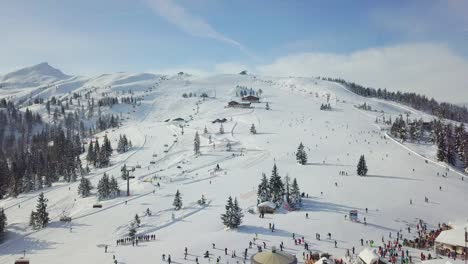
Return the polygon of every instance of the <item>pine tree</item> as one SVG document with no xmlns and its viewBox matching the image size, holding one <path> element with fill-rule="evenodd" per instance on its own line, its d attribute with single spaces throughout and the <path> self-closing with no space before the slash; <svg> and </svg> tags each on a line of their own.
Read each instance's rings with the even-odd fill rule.
<svg viewBox="0 0 468 264">
<path fill-rule="evenodd" d="M 284 192 L 284 186 L 282 181 L 281 178 L 278 173 L 276 164 L 274 164 L 271 177 L 270 178 L 269 186 L 272 196 L 272 200 L 273 202 L 278 204 L 278 203 L 282 202 L 282 200 Z"/>
<path fill-rule="evenodd" d="M 177 190 L 174 198 L 173 205 L 175 208 L 175 210 L 179 210 L 181 209 L 183 204 L 182 201 L 181 195 L 179 191 L 180 190 Z"/>
<path fill-rule="evenodd" d="M 107 134 L 104 135 L 103 148 L 106 154 L 107 159 L 108 158 L 112 155 L 113 149 L 111 145 L 111 143 L 107 136 Z"/>
<path fill-rule="evenodd" d="M 111 198 L 112 197 L 116 197 L 120 196 L 120 191 L 117 180 L 112 176 L 110 179 L 109 184 L 109 189 Z"/>
<path fill-rule="evenodd" d="M 198 132 L 198 130 L 195 135 L 194 142 L 194 149 L 195 155 L 199 155 L 200 153 L 200 138 Z"/>
<path fill-rule="evenodd" d="M 94 164 L 95 162 L 95 158 L 96 160 L 95 154 L 96 154 L 94 149 L 93 147 L 93 143 L 91 140 L 88 146 L 88 150 L 86 160 L 89 162 L 87 163 L 92 163 Z"/>
<path fill-rule="evenodd" d="M 223 224 L 227 227 L 232 227 L 234 222 L 233 210 L 233 203 L 232 198 L 233 197 L 229 196 L 227 202 L 227 203 L 225 206 L 225 213 L 221 215 L 221 217 Z"/>
<path fill-rule="evenodd" d="M 101 152 L 99 143 L 98 139 L 96 139 L 94 147 L 94 158 L 93 163 L 95 167 L 101 167 L 100 162 Z"/>
<path fill-rule="evenodd" d="M 296 206 L 301 204 L 301 196 L 300 191 L 296 178 L 294 178 L 291 187 L 291 199 L 292 203 Z"/>
<path fill-rule="evenodd" d="M 129 227 L 129 231 L 128 235 L 131 240 L 135 239 L 137 231 L 136 230 L 136 224 L 133 222 L 131 222 Z"/>
<path fill-rule="evenodd" d="M 234 218 L 232 228 L 236 228 L 240 226 L 242 222 L 242 217 L 243 219 L 244 215 L 241 208 L 239 206 L 237 198 L 234 198 L 234 201 L 232 209 Z"/>
<path fill-rule="evenodd" d="M 224 128 L 222 123 L 221 122 L 219 132 L 220 134 L 224 134 Z"/>
<path fill-rule="evenodd" d="M 98 183 L 97 188 L 98 199 L 101 200 L 108 198 L 110 196 L 109 179 L 109 178 L 105 172 L 104 174 Z"/>
<path fill-rule="evenodd" d="M 84 177 L 82 177 L 80 181 L 80 183 L 78 187 L 78 194 L 82 197 L 87 197 L 90 195 L 90 191 L 92 188 L 92 186 L 90 180 Z"/>
<path fill-rule="evenodd" d="M 204 128 L 204 133 L 205 135 L 209 133 L 208 132 L 206 125 Z"/>
<path fill-rule="evenodd" d="M 304 165 L 307 163 L 307 155 L 304 149 L 302 142 L 301 142 L 297 150 L 296 155 L 296 159 L 299 164 Z"/>
<path fill-rule="evenodd" d="M 243 215 L 242 210 L 239 206 L 238 203 L 237 198 L 234 199 L 234 203 L 231 196 L 229 196 L 227 202 L 225 206 L 225 213 L 221 215 L 221 219 L 224 225 L 229 228 L 237 228 L 242 222 Z"/>
<path fill-rule="evenodd" d="M 33 228 L 34 229 L 38 228 L 37 223 L 38 222 L 37 219 L 37 213 L 35 211 L 31 211 L 29 222 L 29 226 Z"/>
<path fill-rule="evenodd" d="M 437 144 L 438 144 L 437 154 L 437 158 L 439 161 L 443 161 L 443 162 L 447 161 L 446 152 L 446 147 L 445 140 L 444 136 L 441 136 L 438 140 Z"/>
<path fill-rule="evenodd" d="M 367 175 L 368 170 L 365 159 L 364 155 L 361 155 L 357 166 L 357 174 L 361 176 L 363 176 Z"/>
<path fill-rule="evenodd" d="M 267 101 L 265 109 L 268 110 L 270 110 L 270 107 L 268 102 Z"/>
<path fill-rule="evenodd" d="M 48 200 L 45 198 L 43 193 L 41 193 L 38 198 L 38 202 L 36 208 L 36 217 L 37 215 L 36 222 L 36 226 L 40 228 L 42 228 L 46 227 L 49 222 L 49 214 L 47 211 L 47 204 Z"/>
<path fill-rule="evenodd" d="M 125 163 L 121 168 L 121 176 L 123 180 L 127 180 L 127 178 L 129 175 L 129 171 L 127 171 L 127 168 Z"/>
<path fill-rule="evenodd" d="M 284 182 L 283 184 L 285 188 L 285 197 L 287 202 L 289 203 L 290 201 L 291 192 L 290 191 L 290 179 L 288 175 L 287 174 L 284 178 Z"/>
<path fill-rule="evenodd" d="M 250 133 L 253 134 L 257 134 L 257 132 L 254 124 L 252 124 L 250 129 Z"/>
<path fill-rule="evenodd" d="M 6 228 L 7 222 L 7 218 L 6 216 L 3 208 L 1 208 L 0 211 L 0 236 L 4 233 Z"/>
<path fill-rule="evenodd" d="M 268 181 L 266 176 L 263 172 L 261 182 L 258 187 L 257 194 L 257 202 L 258 204 L 261 203 L 268 201 L 271 199 L 271 195 Z"/>
<path fill-rule="evenodd" d="M 139 214 L 136 214 L 134 220 L 135 225 L 136 223 L 136 227 L 140 227 L 141 221 L 138 215 Z"/>
<path fill-rule="evenodd" d="M 230 142 L 227 142 L 226 147 L 226 151 L 230 152 L 232 150 L 232 146 Z"/>
</svg>

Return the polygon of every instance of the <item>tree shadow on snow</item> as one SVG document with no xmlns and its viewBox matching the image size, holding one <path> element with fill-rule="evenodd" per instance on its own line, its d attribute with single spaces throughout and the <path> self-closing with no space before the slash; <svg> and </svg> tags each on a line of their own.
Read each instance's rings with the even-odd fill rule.
<svg viewBox="0 0 468 264">
<path fill-rule="evenodd" d="M 8 231 L 5 234 L 6 242 L 4 246 L 0 248 L 0 255 L 13 254 L 13 255 L 18 254 L 18 258 L 25 249 L 27 254 L 35 252 L 40 250 L 51 249 L 55 249 L 55 245 L 62 243 L 58 243 L 34 238 L 28 236 L 24 236 L 14 232 Z M 20 243 L 13 243 L 15 239 L 20 239 Z M 8 243 L 10 239 L 12 243 Z"/>
<path fill-rule="evenodd" d="M 337 166 L 348 167 L 352 167 L 352 165 L 343 164 L 329 163 L 318 163 L 308 162 L 310 163 L 306 163 L 305 165 L 314 166 Z"/>
<path fill-rule="evenodd" d="M 362 208 L 351 207 L 349 206 L 337 204 L 329 202 L 320 201 L 313 199 L 307 198 L 302 200 L 302 204 L 301 211 L 320 212 L 329 212 L 341 214 L 348 214 L 350 210 L 362 210 Z"/>
<path fill-rule="evenodd" d="M 401 180 L 418 181 L 424 181 L 420 179 L 409 178 L 405 177 L 392 176 L 382 175 L 367 175 L 362 177 L 378 178 L 391 179 Z"/>
</svg>

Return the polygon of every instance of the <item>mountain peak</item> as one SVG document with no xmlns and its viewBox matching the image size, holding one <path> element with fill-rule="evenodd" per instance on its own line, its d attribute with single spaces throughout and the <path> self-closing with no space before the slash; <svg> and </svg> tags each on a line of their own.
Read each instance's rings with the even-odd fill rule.
<svg viewBox="0 0 468 264">
<path fill-rule="evenodd" d="M 70 78 L 71 76 L 65 74 L 61 71 L 51 66 L 46 62 L 41 62 L 41 63 L 28 67 L 17 70 L 0 77 L 0 82 L 7 83 L 11 86 L 19 87 L 36 86 L 43 85 Z"/>
</svg>

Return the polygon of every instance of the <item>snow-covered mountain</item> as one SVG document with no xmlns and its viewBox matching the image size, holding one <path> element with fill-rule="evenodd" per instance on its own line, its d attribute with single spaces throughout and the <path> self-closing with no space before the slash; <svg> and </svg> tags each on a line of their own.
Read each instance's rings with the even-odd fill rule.
<svg viewBox="0 0 468 264">
<path fill-rule="evenodd" d="M 43 85 L 48 85 L 58 81 L 67 79 L 71 77 L 71 76 L 65 74 L 61 71 L 51 66 L 47 62 L 43 62 L 43 63 L 17 70 L 13 72 L 0 76 L 0 82 L 4 88 L 15 87 L 13 88 L 24 87 L 31 87 Z"/>
<path fill-rule="evenodd" d="M 429 229 L 437 228 L 438 222 L 466 222 L 468 207 L 468 177 L 436 159 L 435 145 L 402 143 L 388 135 L 388 126 L 375 122 L 377 118 L 395 118 L 401 115 L 414 119 L 430 120 L 434 117 L 397 103 L 358 96 L 339 83 L 309 78 L 287 78 L 231 74 L 202 77 L 175 74 L 170 76 L 142 73 L 113 73 L 93 77 L 65 76 L 50 69 L 55 80 L 50 87 L 40 81 L 36 84 L 44 89 L 7 91 L 0 96 L 18 99 L 57 97 L 70 106 L 68 113 L 78 112 L 92 99 L 132 97 L 139 99 L 137 104 L 116 104 L 111 107 L 102 106 L 99 112 L 116 114 L 121 118 L 122 126 L 93 135 L 93 140 L 108 135 L 115 150 L 120 135 L 126 134 L 134 144 L 128 153 L 112 153 L 110 168 L 92 168 L 87 176 L 94 188 L 90 197 L 82 198 L 77 195 L 78 182 L 59 182 L 44 190 L 51 221 L 47 228 L 32 231 L 28 224 L 31 211 L 35 209 L 39 190 L 0 200 L 8 219 L 6 239 L 0 245 L 0 264 L 10 264 L 25 251 L 32 263 L 114 263 L 113 255 L 121 263 L 162 263 L 161 256 L 170 254 L 174 263 L 194 263 L 197 256 L 200 263 L 215 263 L 215 258 L 222 257 L 222 263 L 243 263 L 243 251 L 248 247 L 248 258 L 257 251 L 256 244 L 250 250 L 248 242 L 258 235 L 257 245 L 270 248 L 283 242 L 287 252 L 296 255 L 303 264 L 304 244 L 297 245 L 291 237 L 304 238 L 312 252 L 330 253 L 339 258 L 345 256 L 347 250 L 355 247 L 357 253 L 368 245 L 359 242 L 373 240 L 379 246 L 382 237 L 386 240 L 400 232 L 407 240 L 417 237 L 416 224 L 422 219 Z M 274 163 L 282 177 L 296 178 L 304 197 L 301 209 L 293 212 L 280 207 L 277 213 L 260 218 L 255 212 L 257 201 L 257 188 L 263 173 L 270 174 Z M 245 216 L 238 230 L 226 230 L 220 219 L 228 196 L 237 197 Z M 112 199 L 98 201 L 95 187 L 104 173 L 117 178 L 123 196 Z M 143 240 L 135 247 L 132 243 L 116 244 L 117 240 L 128 237 L 130 224 L 137 213 L 142 221 L 136 232 L 141 236 L 155 234 L 156 240 Z M 260 100 L 247 108 L 227 107 L 230 101 L 242 101 L 238 94 L 251 89 L 260 94 Z M 130 197 L 125 196 L 127 183 L 120 177 L 123 164 L 134 169 L 130 183 Z M 365 155 L 369 171 L 366 177 L 357 176 L 356 165 L 361 155 Z M 305 165 L 297 165 L 295 152 L 302 141 L 309 160 Z M 43 114 L 44 121 L 50 118 L 43 104 L 26 104 L 30 109 Z M 183 208 L 175 211 L 172 204 L 177 189 L 182 194 Z M 194 139 L 198 131 L 201 155 L 194 155 Z M 409 250 L 414 262 L 419 262 L 420 249 L 404 248 Z M 347 217 L 351 210 L 358 210 L 358 221 L 350 221 Z M 355 107 L 364 103 L 373 108 L 371 112 Z M 324 111 L 319 108 L 329 102 L 332 110 Z M 59 221 L 62 216 L 72 217 L 71 223 Z M 204 195 L 207 205 L 196 203 Z M 252 123 L 256 127 L 257 134 L 251 134 Z M 211 260 L 202 257 L 208 249 Z M 84 167 L 87 162 L 84 153 L 81 158 Z M 269 224 L 275 224 L 275 233 L 269 229 Z M 184 247 L 188 247 L 188 255 L 184 260 Z M 322 240 L 315 239 L 316 233 L 321 234 Z M 80 94 L 79 100 L 73 97 L 73 93 Z M 238 256 L 230 258 L 234 250 Z M 103 208 L 92 208 L 97 203 Z"/>
</svg>

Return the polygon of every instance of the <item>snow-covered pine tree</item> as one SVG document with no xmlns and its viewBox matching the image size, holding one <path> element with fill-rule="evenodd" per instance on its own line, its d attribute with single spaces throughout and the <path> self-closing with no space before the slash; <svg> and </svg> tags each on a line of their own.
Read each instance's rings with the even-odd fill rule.
<svg viewBox="0 0 468 264">
<path fill-rule="evenodd" d="M 87 197 L 90 195 L 90 191 L 92 188 L 92 186 L 90 180 L 84 177 L 81 177 L 80 183 L 78 187 L 78 194 L 82 197 Z"/>
<path fill-rule="evenodd" d="M 116 197 L 120 196 L 120 191 L 117 180 L 116 180 L 114 176 L 111 176 L 109 183 L 109 189 L 111 198 L 112 197 Z"/>
<path fill-rule="evenodd" d="M 364 155 L 361 155 L 357 166 L 357 174 L 361 176 L 363 176 L 367 175 L 368 170 L 365 159 Z"/>
<path fill-rule="evenodd" d="M 254 124 L 252 124 L 250 129 L 250 133 L 255 135 L 256 133 L 257 135 L 257 132 Z"/>
<path fill-rule="evenodd" d="M 199 131 L 196 131 L 194 139 L 194 149 L 195 155 L 199 155 L 200 153 L 200 138 L 198 132 Z"/>
<path fill-rule="evenodd" d="M 233 226 L 230 228 L 236 228 L 240 226 L 242 222 L 242 218 L 244 217 L 242 210 L 239 205 L 238 202 L 237 198 L 234 198 L 234 201 L 232 209 L 234 218 L 233 221 Z"/>
<path fill-rule="evenodd" d="M 230 142 L 227 142 L 226 147 L 226 151 L 230 152 L 232 150 L 232 146 Z"/>
<path fill-rule="evenodd" d="M 93 146 L 93 142 L 91 140 L 88 146 L 88 149 L 86 159 L 89 162 L 87 163 L 92 163 L 94 164 L 96 158 L 95 155 L 96 154 Z"/>
<path fill-rule="evenodd" d="M 222 123 L 221 122 L 219 132 L 220 134 L 224 134 L 224 128 Z"/>
<path fill-rule="evenodd" d="M 445 150 L 446 162 L 451 165 L 455 165 L 456 161 L 456 154 L 455 141 L 453 133 L 453 127 L 451 123 L 450 123 L 445 126 L 445 138 L 446 146 Z"/>
<path fill-rule="evenodd" d="M 271 194 L 268 180 L 265 174 L 266 173 L 262 173 L 262 177 L 261 182 L 258 187 L 257 194 L 257 204 L 265 202 L 270 200 L 271 198 Z"/>
<path fill-rule="evenodd" d="M 100 167 L 100 162 L 101 152 L 99 142 L 97 138 L 94 145 L 94 152 L 95 154 L 93 155 L 94 159 L 93 161 L 93 165 L 98 168 Z"/>
<path fill-rule="evenodd" d="M 37 227 L 42 228 L 46 227 L 49 222 L 49 214 L 47 211 L 47 204 L 48 200 L 44 197 L 44 193 L 41 192 L 41 193 L 38 198 L 38 202 L 36 207 L 36 211 L 37 221 L 36 220 L 37 226 L 36 224 Z"/>
<path fill-rule="evenodd" d="M 131 240 L 135 239 L 137 231 L 136 229 L 136 225 L 133 221 L 130 223 L 128 235 Z"/>
<path fill-rule="evenodd" d="M 180 190 L 177 190 L 174 198 L 173 205 L 175 208 L 175 210 L 179 210 L 181 209 L 183 205 L 181 195 L 179 191 Z"/>
<path fill-rule="evenodd" d="M 283 183 L 285 190 L 285 194 L 286 202 L 288 202 L 289 204 L 290 200 L 291 193 L 290 190 L 290 179 L 288 173 L 284 178 L 284 183 Z"/>
<path fill-rule="evenodd" d="M 296 178 L 294 178 L 291 187 L 291 203 L 293 203 L 295 207 L 300 206 L 301 202 L 301 196 L 300 191 Z"/>
<path fill-rule="evenodd" d="M 204 133 L 205 135 L 209 133 L 208 132 L 206 125 L 204 128 Z"/>
<path fill-rule="evenodd" d="M 233 201 L 231 196 L 229 196 L 227 202 L 225 206 L 225 213 L 221 215 L 221 219 L 223 223 L 225 226 L 230 228 L 231 227 L 234 225 L 234 221 L 233 208 Z"/>
<path fill-rule="evenodd" d="M 438 140 L 437 141 L 438 148 L 437 151 L 437 157 L 438 161 L 443 161 L 443 162 L 447 161 L 446 151 L 445 136 L 440 136 Z"/>
<path fill-rule="evenodd" d="M 37 223 L 38 222 L 37 219 L 37 213 L 35 211 L 31 211 L 29 222 L 29 226 L 34 229 L 38 228 Z"/>
<path fill-rule="evenodd" d="M 296 159 L 299 164 L 304 165 L 307 163 L 307 155 L 304 149 L 304 148 L 302 141 L 298 147 L 296 154 Z"/>
<path fill-rule="evenodd" d="M 284 190 L 284 186 L 280 176 L 279 176 L 276 164 L 274 164 L 271 177 L 270 176 L 269 186 L 271 193 L 272 197 L 272 201 L 277 204 L 281 203 L 283 198 Z"/>
<path fill-rule="evenodd" d="M 109 179 L 108 175 L 105 172 L 104 174 L 98 183 L 97 188 L 98 199 L 101 200 L 108 198 L 110 196 Z"/>
<path fill-rule="evenodd" d="M 0 237 L 5 231 L 5 230 L 7 223 L 7 218 L 6 216 L 3 208 L 1 208 L 0 211 Z"/>
<path fill-rule="evenodd" d="M 141 221 L 137 213 L 136 215 L 135 213 L 134 222 L 136 226 L 136 227 L 140 227 Z"/>
<path fill-rule="evenodd" d="M 123 180 L 127 180 L 128 175 L 129 177 L 129 172 L 127 170 L 126 164 L 124 164 L 121 168 L 121 176 Z"/>
<path fill-rule="evenodd" d="M 267 101 L 265 108 L 266 110 L 270 110 L 270 107 L 268 102 Z"/>
</svg>

